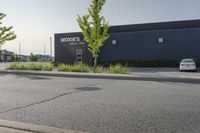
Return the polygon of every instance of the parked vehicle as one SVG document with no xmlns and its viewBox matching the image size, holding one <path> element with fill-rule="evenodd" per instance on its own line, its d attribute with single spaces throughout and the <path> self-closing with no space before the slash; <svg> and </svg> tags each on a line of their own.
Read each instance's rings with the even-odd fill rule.
<svg viewBox="0 0 200 133">
<path fill-rule="evenodd" d="M 180 64 L 180 71 L 196 71 L 197 69 L 196 68 L 196 64 L 194 60 L 192 59 L 183 59 Z"/>
</svg>

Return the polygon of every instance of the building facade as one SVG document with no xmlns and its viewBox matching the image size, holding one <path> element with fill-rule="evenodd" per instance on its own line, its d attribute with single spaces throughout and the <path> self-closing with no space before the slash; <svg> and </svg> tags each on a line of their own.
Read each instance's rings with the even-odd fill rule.
<svg viewBox="0 0 200 133">
<path fill-rule="evenodd" d="M 191 20 L 187 21 L 164 22 L 158 23 L 140 24 L 132 25 L 112 26 L 109 31 L 110 36 L 108 40 L 104 44 L 101 50 L 98 60 L 101 62 L 119 62 L 142 61 L 149 61 L 158 60 L 163 61 L 180 60 L 184 58 L 189 58 L 200 59 L 200 20 Z M 81 62 L 89 64 L 92 64 L 92 58 L 90 53 L 81 33 L 77 32 L 75 33 L 71 33 L 55 34 L 55 61 L 59 63 L 63 63 L 72 64 L 76 62 Z"/>
<path fill-rule="evenodd" d="M 10 62 L 12 57 L 13 55 L 14 57 L 14 52 L 12 52 L 5 50 L 0 50 L 0 62 Z"/>
</svg>

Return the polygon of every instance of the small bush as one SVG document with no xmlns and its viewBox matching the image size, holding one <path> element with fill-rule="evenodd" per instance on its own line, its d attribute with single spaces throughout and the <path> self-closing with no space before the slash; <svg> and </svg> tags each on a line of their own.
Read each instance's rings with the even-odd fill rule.
<svg viewBox="0 0 200 133">
<path fill-rule="evenodd" d="M 7 68 L 7 69 L 14 70 L 29 70 L 29 66 L 27 64 L 17 63 L 14 63 L 10 64 Z"/>
<path fill-rule="evenodd" d="M 7 68 L 7 69 L 14 70 L 17 68 L 18 63 L 14 63 L 10 64 Z"/>
<path fill-rule="evenodd" d="M 53 69 L 53 65 L 49 63 L 48 64 L 44 64 L 42 70 L 47 71 L 52 71 Z"/>
<path fill-rule="evenodd" d="M 43 64 L 41 63 L 31 63 L 30 65 L 29 63 L 30 69 L 28 70 L 32 70 L 41 71 L 43 68 Z"/>
<path fill-rule="evenodd" d="M 128 73 L 128 68 L 122 66 L 121 64 L 116 64 L 118 65 L 110 65 L 109 69 L 109 73 L 121 74 L 125 74 Z"/>
<path fill-rule="evenodd" d="M 72 65 L 71 68 L 71 72 L 90 72 L 90 67 L 88 65 L 84 64 L 74 64 L 76 65 Z"/>
<path fill-rule="evenodd" d="M 104 70 L 103 66 L 97 66 L 95 70 L 95 73 L 103 73 L 104 71 Z"/>
<path fill-rule="evenodd" d="M 60 64 L 58 67 L 58 71 L 62 71 L 73 72 L 89 72 L 90 71 L 90 67 L 88 65 L 82 64 L 78 64 L 70 65 Z"/>
<path fill-rule="evenodd" d="M 49 64 L 37 63 L 13 63 L 9 65 L 7 69 L 14 70 L 31 70 L 42 71 L 40 70 L 48 71 L 52 71 L 53 69 L 53 65 Z"/>
<path fill-rule="evenodd" d="M 71 70 L 71 66 L 69 65 L 62 64 L 58 65 L 58 71 L 65 71 L 70 72 Z"/>
<path fill-rule="evenodd" d="M 30 68 L 31 67 L 27 64 L 20 63 L 16 65 L 16 70 L 29 70 Z"/>
<path fill-rule="evenodd" d="M 40 70 L 47 71 L 52 71 L 53 69 L 53 64 L 49 63 L 46 64 L 42 63 L 13 63 L 9 65 L 7 69 L 14 70 L 31 70 L 42 71 Z M 78 64 L 70 65 L 60 64 L 58 67 L 58 71 L 71 72 L 88 72 L 92 71 L 92 67 L 89 66 L 85 64 Z M 95 73 L 99 73 L 106 72 L 118 74 L 124 74 L 128 73 L 128 68 L 126 67 L 124 67 L 120 64 L 116 64 L 118 65 L 110 65 L 110 66 L 107 71 L 105 70 L 103 66 L 98 66 L 95 71 Z"/>
</svg>

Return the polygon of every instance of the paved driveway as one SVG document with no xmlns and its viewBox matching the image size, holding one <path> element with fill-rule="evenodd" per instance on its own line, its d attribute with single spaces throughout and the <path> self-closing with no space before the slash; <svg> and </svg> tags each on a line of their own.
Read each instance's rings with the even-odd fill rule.
<svg viewBox="0 0 200 133">
<path fill-rule="evenodd" d="M 88 131 L 92 133 L 191 133 L 200 133 L 200 84 L 195 84 L 171 83 L 167 82 L 153 82 L 131 81 L 112 80 L 88 79 L 62 78 L 30 76 L 4 75 L 0 75 L 0 119 L 14 120 L 15 121 L 32 123 L 69 129 Z"/>
</svg>

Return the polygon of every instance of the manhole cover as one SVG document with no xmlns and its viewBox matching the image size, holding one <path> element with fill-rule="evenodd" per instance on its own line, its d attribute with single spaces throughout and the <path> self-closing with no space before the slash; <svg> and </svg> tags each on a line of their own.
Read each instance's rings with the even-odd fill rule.
<svg viewBox="0 0 200 133">
<path fill-rule="evenodd" d="M 102 88 L 94 87 L 79 87 L 81 88 L 76 88 L 76 90 L 83 91 L 95 91 L 102 90 Z"/>
</svg>

